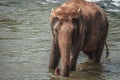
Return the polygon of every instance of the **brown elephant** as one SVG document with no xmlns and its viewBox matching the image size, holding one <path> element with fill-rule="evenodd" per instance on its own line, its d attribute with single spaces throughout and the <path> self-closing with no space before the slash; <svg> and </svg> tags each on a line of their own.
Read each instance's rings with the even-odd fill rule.
<svg viewBox="0 0 120 80">
<path fill-rule="evenodd" d="M 62 75 L 66 77 L 70 76 L 69 75 L 69 71 L 74 71 L 76 67 L 77 58 L 79 54 L 79 51 L 83 51 L 88 57 L 90 60 L 96 63 L 99 63 L 101 58 L 101 56 L 102 52 L 105 44 L 107 48 L 106 39 L 108 31 L 108 25 L 109 27 L 108 21 L 104 12 L 103 9 L 98 6 L 94 3 L 93 2 L 89 2 L 82 0 L 71 0 L 54 9 L 52 9 L 50 16 L 50 23 L 52 31 L 53 39 L 51 55 L 50 56 L 49 69 L 54 69 L 58 66 L 60 58 L 61 56 L 62 64 Z M 108 48 L 107 49 L 108 51 Z"/>
</svg>

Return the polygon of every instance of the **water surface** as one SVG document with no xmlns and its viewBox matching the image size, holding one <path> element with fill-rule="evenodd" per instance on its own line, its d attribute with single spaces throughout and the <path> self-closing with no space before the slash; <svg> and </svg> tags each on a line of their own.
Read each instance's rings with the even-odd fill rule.
<svg viewBox="0 0 120 80">
<path fill-rule="evenodd" d="M 0 80 L 55 80 L 62 79 L 60 78 L 56 78 L 50 77 L 50 72 L 49 74 L 48 67 L 49 57 L 51 46 L 51 38 L 52 40 L 51 30 L 49 24 L 49 16 L 51 8 L 60 5 L 60 3 L 56 3 L 56 2 L 53 3 L 49 2 L 45 2 L 41 0 L 0 0 Z M 80 53 L 78 60 L 78 63 L 77 70 L 71 73 L 69 78 L 62 78 L 64 80 L 120 80 L 120 29 L 120 18 L 119 13 L 120 15 L 120 7 L 114 7 L 114 11 L 109 8 L 106 9 L 108 18 L 110 23 L 108 39 L 107 40 L 110 52 L 109 60 L 105 60 L 105 53 L 106 48 L 103 52 L 103 56 L 101 62 L 102 63 L 98 65 L 85 62 L 87 58 L 84 54 Z M 82 68 L 87 67 L 84 69 Z"/>
</svg>

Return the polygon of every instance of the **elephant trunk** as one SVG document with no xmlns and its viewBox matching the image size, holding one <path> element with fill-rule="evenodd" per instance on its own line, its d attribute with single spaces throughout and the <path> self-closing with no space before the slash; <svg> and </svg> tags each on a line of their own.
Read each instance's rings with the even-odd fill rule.
<svg viewBox="0 0 120 80">
<path fill-rule="evenodd" d="M 69 63 L 70 59 L 70 55 L 72 43 L 72 38 L 71 40 L 72 36 L 72 33 L 71 35 L 72 31 L 70 30 L 66 30 L 65 33 L 63 29 L 59 34 L 58 41 L 61 55 L 62 65 L 62 74 L 64 77 L 68 77 L 69 76 L 70 62 Z"/>
</svg>

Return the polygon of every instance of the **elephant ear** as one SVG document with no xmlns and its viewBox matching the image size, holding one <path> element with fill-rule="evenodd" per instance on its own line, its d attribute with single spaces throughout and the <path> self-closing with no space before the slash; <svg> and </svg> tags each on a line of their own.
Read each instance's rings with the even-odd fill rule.
<svg viewBox="0 0 120 80">
<path fill-rule="evenodd" d="M 84 15 L 82 9 L 83 8 L 79 8 L 78 10 L 79 14 L 79 32 L 81 41 L 80 46 L 80 48 L 82 48 L 84 44 L 85 34 L 86 27 Z"/>
<path fill-rule="evenodd" d="M 84 18 L 82 12 L 82 8 L 80 8 L 78 9 L 79 17 L 79 33 L 81 34 L 84 30 Z"/>
</svg>

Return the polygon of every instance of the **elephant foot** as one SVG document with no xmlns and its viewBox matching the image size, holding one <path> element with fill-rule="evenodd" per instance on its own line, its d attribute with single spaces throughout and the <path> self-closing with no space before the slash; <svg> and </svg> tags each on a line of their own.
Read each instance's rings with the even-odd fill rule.
<svg viewBox="0 0 120 80">
<path fill-rule="evenodd" d="M 94 63 L 100 63 L 100 60 L 93 60 Z"/>
<path fill-rule="evenodd" d="M 70 71 L 75 71 L 76 67 L 77 66 L 71 66 L 70 69 Z"/>
<path fill-rule="evenodd" d="M 67 73 L 63 73 L 62 76 L 65 77 L 69 77 L 69 74 Z"/>
<path fill-rule="evenodd" d="M 94 59 L 89 58 L 86 62 L 98 63 L 100 63 L 100 59 L 96 59 L 92 58 Z"/>
<path fill-rule="evenodd" d="M 69 77 L 69 67 L 67 67 L 63 69 L 62 74 L 63 77 Z"/>
</svg>

